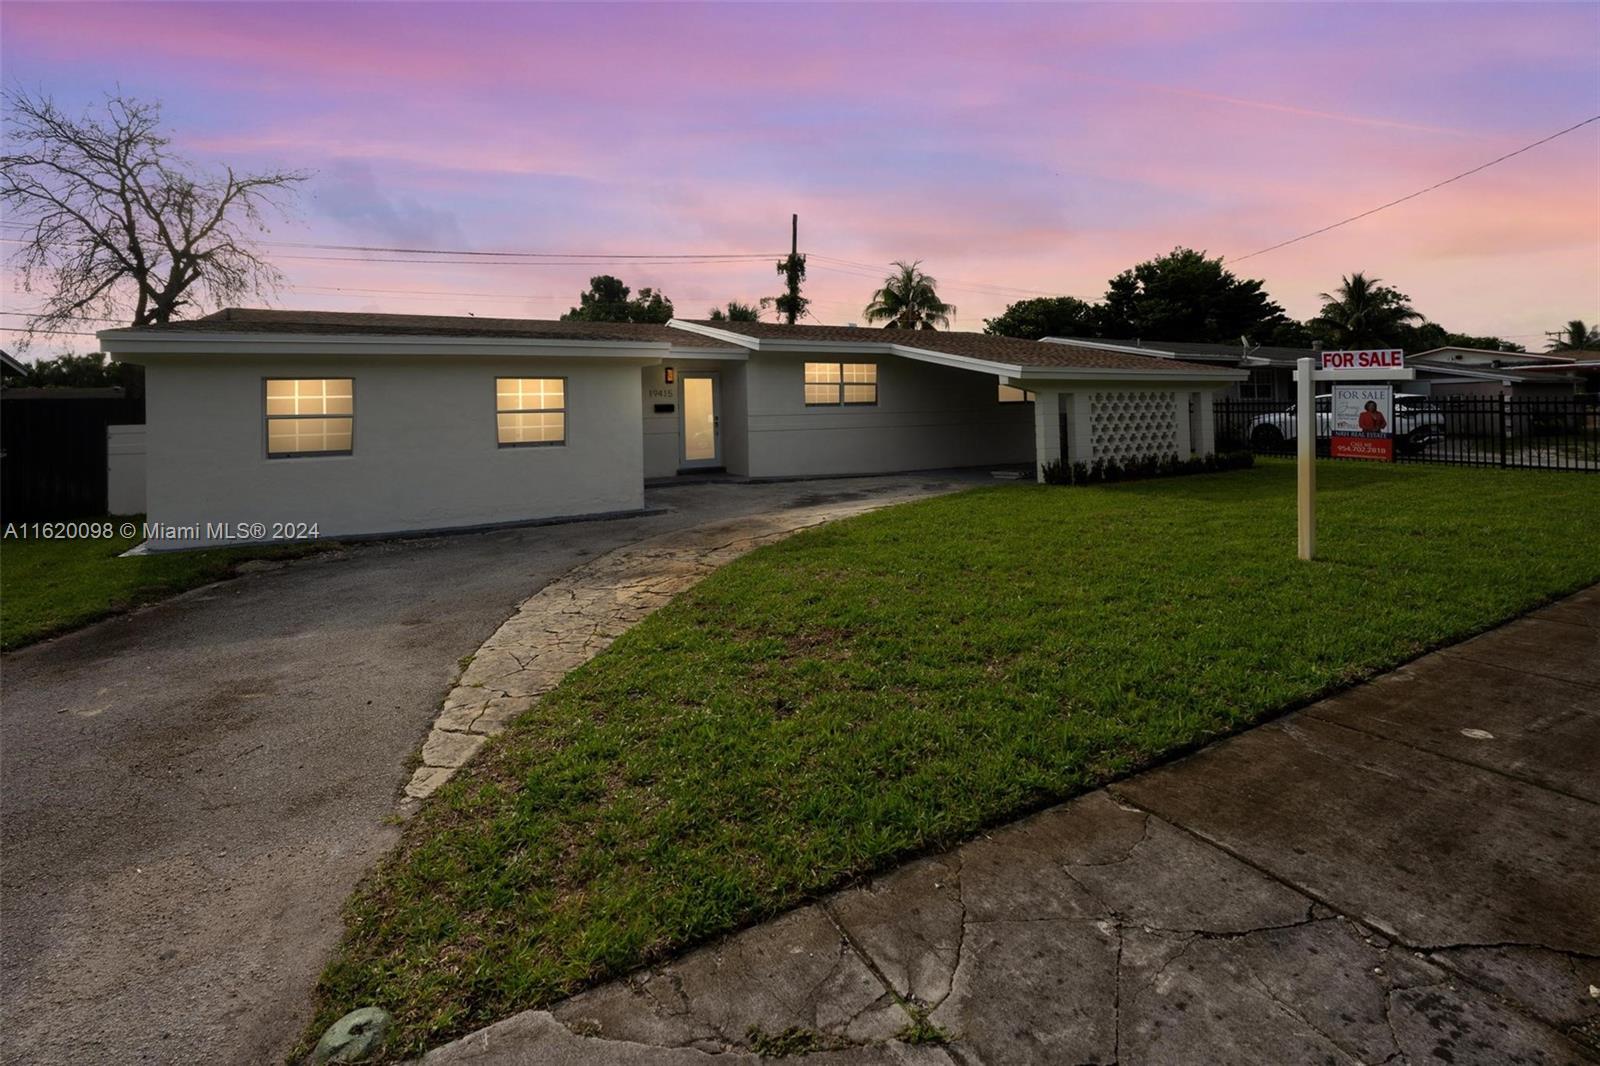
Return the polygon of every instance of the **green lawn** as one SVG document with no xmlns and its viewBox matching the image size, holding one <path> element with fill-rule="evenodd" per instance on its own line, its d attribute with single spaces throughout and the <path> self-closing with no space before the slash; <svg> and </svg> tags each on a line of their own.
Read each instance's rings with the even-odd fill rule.
<svg viewBox="0 0 1600 1066">
<path fill-rule="evenodd" d="M 325 548 L 328 544 L 237 548 L 161 554 L 123 559 L 118 556 L 140 542 L 139 536 L 96 539 L 44 539 L 8 537 L 0 541 L 0 648 L 9 650 L 73 629 L 107 616 L 233 575 L 237 563 L 250 559 L 286 558 Z M 125 517 L 100 520 L 117 527 L 131 519 Z"/>
<path fill-rule="evenodd" d="M 399 1023 L 389 1053 L 409 1053 L 761 918 L 918 851 L 950 845 L 979 830 L 1206 741 L 1600 580 L 1600 476 L 1324 463 L 1320 471 L 1322 561 L 1304 565 L 1294 558 L 1294 466 L 1270 460 L 1251 471 L 1095 488 L 1003 486 L 903 506 L 808 531 L 737 561 L 635 628 L 518 722 L 409 823 L 401 845 L 351 900 L 348 938 L 322 978 L 316 1027 L 361 1004 L 388 1008 Z"/>
</svg>

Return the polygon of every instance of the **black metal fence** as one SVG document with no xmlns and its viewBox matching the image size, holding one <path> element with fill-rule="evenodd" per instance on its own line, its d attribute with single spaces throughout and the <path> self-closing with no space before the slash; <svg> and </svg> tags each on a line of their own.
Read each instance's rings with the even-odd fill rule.
<svg viewBox="0 0 1600 1066">
<path fill-rule="evenodd" d="M 1475 466 L 1600 472 L 1600 394 L 1541 397 L 1470 396 L 1396 397 L 1394 415 L 1395 461 Z M 1219 400 L 1215 406 L 1217 451 L 1248 449 L 1258 454 L 1291 456 L 1297 452 L 1297 422 L 1294 403 L 1244 400 Z M 1331 421 L 1327 396 L 1322 396 L 1318 413 L 1318 453 L 1327 456 Z"/>
<path fill-rule="evenodd" d="M 121 389 L 25 389 L 0 389 L 0 517 L 7 521 L 51 520 L 102 516 L 107 511 L 107 425 L 143 423 L 143 397 L 123 397 Z"/>
</svg>

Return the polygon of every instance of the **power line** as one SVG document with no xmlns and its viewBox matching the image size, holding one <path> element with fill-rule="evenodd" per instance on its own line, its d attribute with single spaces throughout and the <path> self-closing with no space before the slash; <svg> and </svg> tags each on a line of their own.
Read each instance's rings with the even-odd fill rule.
<svg viewBox="0 0 1600 1066">
<path fill-rule="evenodd" d="M 1019 295 L 1049 297 L 1059 297 L 1065 293 L 963 281 L 958 279 L 939 281 L 939 287 L 973 292 L 985 295 Z M 817 254 L 808 255 L 808 260 L 816 260 L 826 269 L 880 281 L 885 277 L 884 266 L 864 263 Z"/>
<path fill-rule="evenodd" d="M 707 259 L 691 258 L 633 259 L 606 258 L 562 260 L 544 259 L 534 261 L 514 259 L 430 259 L 375 256 L 297 255 L 275 256 L 282 260 L 394 263 L 416 265 L 457 265 L 543 267 L 601 266 L 617 262 L 626 262 L 633 265 L 676 266 L 720 265 L 739 265 L 759 261 L 752 259 Z"/>
<path fill-rule="evenodd" d="M 494 259 L 547 259 L 613 261 L 642 260 L 753 261 L 782 258 L 781 253 L 643 253 L 512 251 L 365 245 L 307 242 L 261 241 L 262 246 L 310 250 L 428 256 L 457 256 Z M 7 220 L 0 225 L 30 230 L 31 224 Z"/>
<path fill-rule="evenodd" d="M 461 297 L 495 299 L 570 299 L 570 297 L 542 294 L 473 292 L 449 290 L 421 290 L 308 285 L 310 286 L 288 285 L 288 289 L 298 292 L 314 292 L 367 295 L 376 294 L 415 296 Z"/>
<path fill-rule="evenodd" d="M 123 320 L 90 316 L 65 316 L 59 321 L 96 322 L 114 324 L 121 324 Z M 32 312 L 0 311 L 0 315 L 31 318 L 42 317 L 43 312 Z"/>
<path fill-rule="evenodd" d="M 783 255 L 770 253 L 585 253 L 559 252 L 487 251 L 456 249 L 424 248 L 267 241 L 263 243 L 269 246 L 300 249 L 417 255 L 453 255 L 495 258 L 542 258 L 632 260 L 665 260 L 688 259 L 741 260 L 780 259 Z"/>
<path fill-rule="evenodd" d="M 1600 115 L 1596 115 L 1525 146 L 1417 191 L 1384 204 L 1307 233 L 1231 260 L 1226 262 L 1237 263 L 1291 245 L 1351 223 L 1410 200 L 1477 173 L 1600 120 Z"/>
</svg>

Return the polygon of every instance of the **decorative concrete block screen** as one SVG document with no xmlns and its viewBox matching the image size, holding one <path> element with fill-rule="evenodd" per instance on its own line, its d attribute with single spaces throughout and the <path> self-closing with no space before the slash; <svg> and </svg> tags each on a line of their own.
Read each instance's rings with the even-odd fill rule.
<svg viewBox="0 0 1600 1066">
<path fill-rule="evenodd" d="M 1151 456 L 1167 456 L 1179 452 L 1177 405 L 1177 394 L 1171 391 L 1129 390 L 1091 393 L 1089 408 L 1092 458 L 1121 462 Z"/>
</svg>

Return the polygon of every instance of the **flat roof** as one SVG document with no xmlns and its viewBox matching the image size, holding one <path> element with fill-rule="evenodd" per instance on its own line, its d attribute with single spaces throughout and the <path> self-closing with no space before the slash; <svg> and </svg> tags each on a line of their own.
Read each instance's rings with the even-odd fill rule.
<svg viewBox="0 0 1600 1066">
<path fill-rule="evenodd" d="M 1219 376 L 1218 367 L 1188 363 L 1161 356 L 1067 343 L 1044 342 L 972 332 L 870 328 L 839 326 L 693 320 L 674 320 L 687 329 L 708 330 L 751 339 L 757 348 L 813 345 L 890 346 L 1003 365 L 1039 368 L 1147 372 L 1187 372 L 1209 376 Z"/>
<path fill-rule="evenodd" d="M 621 323 L 457 316 L 234 308 L 227 308 L 204 317 L 136 328 L 139 334 L 239 333 L 261 334 L 462 337 L 628 343 L 667 343 L 686 348 L 743 351 L 739 345 L 686 333 L 663 324 Z"/>
</svg>

